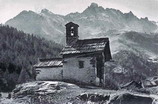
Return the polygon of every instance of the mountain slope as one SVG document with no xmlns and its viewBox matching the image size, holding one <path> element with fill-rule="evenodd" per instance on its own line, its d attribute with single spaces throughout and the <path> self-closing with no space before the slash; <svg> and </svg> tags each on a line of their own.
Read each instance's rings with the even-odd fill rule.
<svg viewBox="0 0 158 104">
<path fill-rule="evenodd" d="M 105 63 L 106 75 L 107 82 L 111 82 L 109 83 L 106 84 L 107 88 L 113 88 L 109 85 L 111 85 L 112 82 L 112 87 L 117 86 L 121 86 L 132 81 L 140 82 L 145 79 L 149 77 L 158 76 L 158 55 L 157 57 L 158 49 L 158 34 L 150 34 L 134 32 L 125 32 L 127 33 L 117 34 L 110 34 L 106 36 L 110 38 L 110 44 L 111 50 L 113 57 L 114 62 L 109 62 Z"/>
<path fill-rule="evenodd" d="M 155 58 L 157 57 L 158 49 L 158 34 L 150 34 L 134 32 L 130 31 L 132 32 L 127 32 L 120 34 L 113 34 L 105 35 L 110 38 L 111 44 L 111 49 L 113 53 L 114 54 L 120 51 L 120 50 L 124 50 L 131 51 L 138 54 L 143 54 L 148 55 L 145 57 Z"/>
<path fill-rule="evenodd" d="M 30 72 L 29 75 L 32 71 L 32 65 L 34 65 L 38 60 L 36 59 L 41 58 L 48 58 L 53 57 L 58 55 L 61 50 L 62 46 L 60 45 L 46 40 L 29 34 L 24 34 L 26 33 L 17 30 L 17 29 L 7 26 L 1 26 L 0 24 L 0 86 L 0 91 L 7 91 L 13 87 L 14 87 L 15 83 L 17 83 L 21 70 L 25 70 L 28 72 Z M 31 77 L 32 77 L 32 75 L 28 76 Z M 6 81 L 5 82 L 5 83 L 2 82 Z"/>
<path fill-rule="evenodd" d="M 127 31 L 146 32 L 146 33 L 155 32 L 158 27 L 157 27 L 156 23 L 148 20 L 148 18 L 142 18 L 140 19 L 135 16 L 132 12 L 126 13 L 122 13 L 121 11 L 114 9 L 108 9 L 110 8 L 105 9 L 102 7 L 94 3 L 93 2 L 90 6 L 81 13 L 71 13 L 65 16 L 58 15 L 53 13 L 46 9 L 41 10 L 41 13 L 37 13 L 30 11 L 22 11 L 20 14 L 6 22 L 6 24 L 17 28 L 20 30 L 22 30 L 27 33 L 33 33 L 40 36 L 50 40 L 53 40 L 58 43 L 62 43 L 63 45 L 65 38 L 65 24 L 70 21 L 74 21 L 75 23 L 79 24 L 80 28 L 79 29 L 80 38 L 100 37 L 100 35 L 112 33 L 121 33 Z"/>
<path fill-rule="evenodd" d="M 126 13 L 123 14 L 121 11 L 113 9 L 108 9 L 110 8 L 104 9 L 103 7 L 99 6 L 96 4 L 92 3 L 86 10 L 79 14 L 71 14 L 67 15 L 67 18 L 70 18 L 69 22 L 70 21 L 72 20 L 79 24 L 82 31 L 81 30 L 81 35 L 85 35 L 85 33 L 86 33 L 92 37 L 92 35 L 97 37 L 99 33 L 100 34 L 106 34 L 110 32 L 108 31 L 117 31 L 117 33 L 128 31 L 144 32 L 149 33 L 155 31 L 157 28 L 156 24 L 150 21 L 146 18 L 145 19 L 143 18 L 140 19 L 135 16 L 132 12 Z"/>
<path fill-rule="evenodd" d="M 6 22 L 6 24 L 14 27 L 18 29 L 18 30 L 22 30 L 27 33 L 33 34 L 37 34 L 35 35 L 46 38 L 48 40 L 55 40 L 57 42 L 61 43 L 63 37 L 64 31 L 63 23 L 66 23 L 64 19 L 63 20 L 63 16 L 57 15 L 52 13 L 46 9 L 43 9 L 40 14 L 38 14 L 32 11 L 23 11 L 18 15 L 12 19 Z"/>
</svg>

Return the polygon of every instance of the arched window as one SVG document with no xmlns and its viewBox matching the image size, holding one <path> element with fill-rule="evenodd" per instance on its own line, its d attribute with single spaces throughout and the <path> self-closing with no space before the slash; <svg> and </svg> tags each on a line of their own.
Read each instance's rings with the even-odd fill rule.
<svg viewBox="0 0 158 104">
<path fill-rule="evenodd" d="M 70 29 L 71 33 L 71 36 L 74 36 L 74 27 L 71 27 L 71 31 Z"/>
</svg>

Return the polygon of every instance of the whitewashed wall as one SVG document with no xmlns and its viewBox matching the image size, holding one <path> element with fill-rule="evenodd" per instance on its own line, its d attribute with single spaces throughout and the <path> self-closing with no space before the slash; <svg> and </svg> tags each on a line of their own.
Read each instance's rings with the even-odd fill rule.
<svg viewBox="0 0 158 104">
<path fill-rule="evenodd" d="M 91 62 L 89 61 L 93 58 L 91 57 L 85 57 L 87 58 L 83 57 L 85 58 L 68 58 L 63 60 L 67 63 L 64 63 L 63 72 L 63 78 L 69 80 L 74 80 L 90 84 L 92 83 L 95 84 L 96 80 L 95 68 L 91 66 L 93 65 L 89 63 Z M 84 61 L 84 68 L 79 68 L 79 61 Z"/>
<path fill-rule="evenodd" d="M 62 72 L 63 68 L 61 67 L 56 67 L 54 68 L 36 68 L 36 72 L 38 72 L 37 77 L 36 75 L 36 80 L 62 80 Z"/>
</svg>

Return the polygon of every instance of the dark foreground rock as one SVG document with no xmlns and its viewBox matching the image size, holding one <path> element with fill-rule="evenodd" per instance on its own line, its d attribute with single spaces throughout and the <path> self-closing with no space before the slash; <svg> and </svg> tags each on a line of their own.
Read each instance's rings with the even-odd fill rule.
<svg viewBox="0 0 158 104">
<path fill-rule="evenodd" d="M 37 82 L 24 83 L 26 84 L 18 85 L 14 91 L 13 90 L 12 95 L 11 99 L 4 98 L 0 98 L 0 104 L 158 104 L 158 95 L 154 94 L 146 94 L 135 92 L 124 90 L 121 91 L 107 90 L 95 87 L 90 87 L 90 89 L 86 88 L 81 88 L 76 85 L 68 83 L 53 81 L 35 81 Z"/>
<path fill-rule="evenodd" d="M 115 98 L 111 100 L 109 104 L 152 104 L 153 100 L 152 98 L 148 97 L 139 96 L 130 94 L 128 93 L 127 93 L 120 95 L 115 97 Z"/>
</svg>

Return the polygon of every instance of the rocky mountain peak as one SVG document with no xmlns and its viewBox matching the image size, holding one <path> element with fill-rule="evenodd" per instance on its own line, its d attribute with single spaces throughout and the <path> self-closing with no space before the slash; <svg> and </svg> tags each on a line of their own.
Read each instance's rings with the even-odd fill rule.
<svg viewBox="0 0 158 104">
<path fill-rule="evenodd" d="M 41 10 L 41 14 L 55 14 L 53 13 L 47 9 L 46 8 Z"/>
<path fill-rule="evenodd" d="M 125 15 L 131 17 L 135 16 L 131 10 L 130 12 L 126 13 L 124 13 Z"/>
<path fill-rule="evenodd" d="M 49 10 L 45 8 L 46 9 L 42 9 L 41 12 L 42 13 L 44 13 L 47 12 L 45 13 L 50 12 Z"/>
<path fill-rule="evenodd" d="M 105 11 L 103 7 L 101 6 L 97 6 L 99 5 L 95 3 L 91 3 L 90 7 L 89 5 L 88 8 L 83 11 L 84 14 L 92 14 L 101 13 Z"/>
<path fill-rule="evenodd" d="M 128 19 L 138 19 L 138 17 L 134 15 L 132 11 L 131 11 L 127 13 L 124 13 L 125 17 Z"/>
<path fill-rule="evenodd" d="M 34 14 L 36 13 L 30 10 L 29 11 L 24 10 L 18 14 L 20 15 L 31 14 L 29 15 Z"/>
<path fill-rule="evenodd" d="M 131 11 L 127 14 L 134 16 L 133 12 Z"/>
<path fill-rule="evenodd" d="M 97 3 L 91 3 L 90 7 L 93 8 L 99 7 Z"/>
<path fill-rule="evenodd" d="M 15 18 L 14 16 L 14 20 L 16 18 L 23 19 L 23 21 L 25 17 L 25 19 L 28 18 L 28 19 L 32 17 L 36 17 L 38 14 L 30 10 L 29 11 L 23 10 L 23 11 L 19 13 Z M 9 20 L 8 19 L 8 21 L 9 21 Z"/>
</svg>

